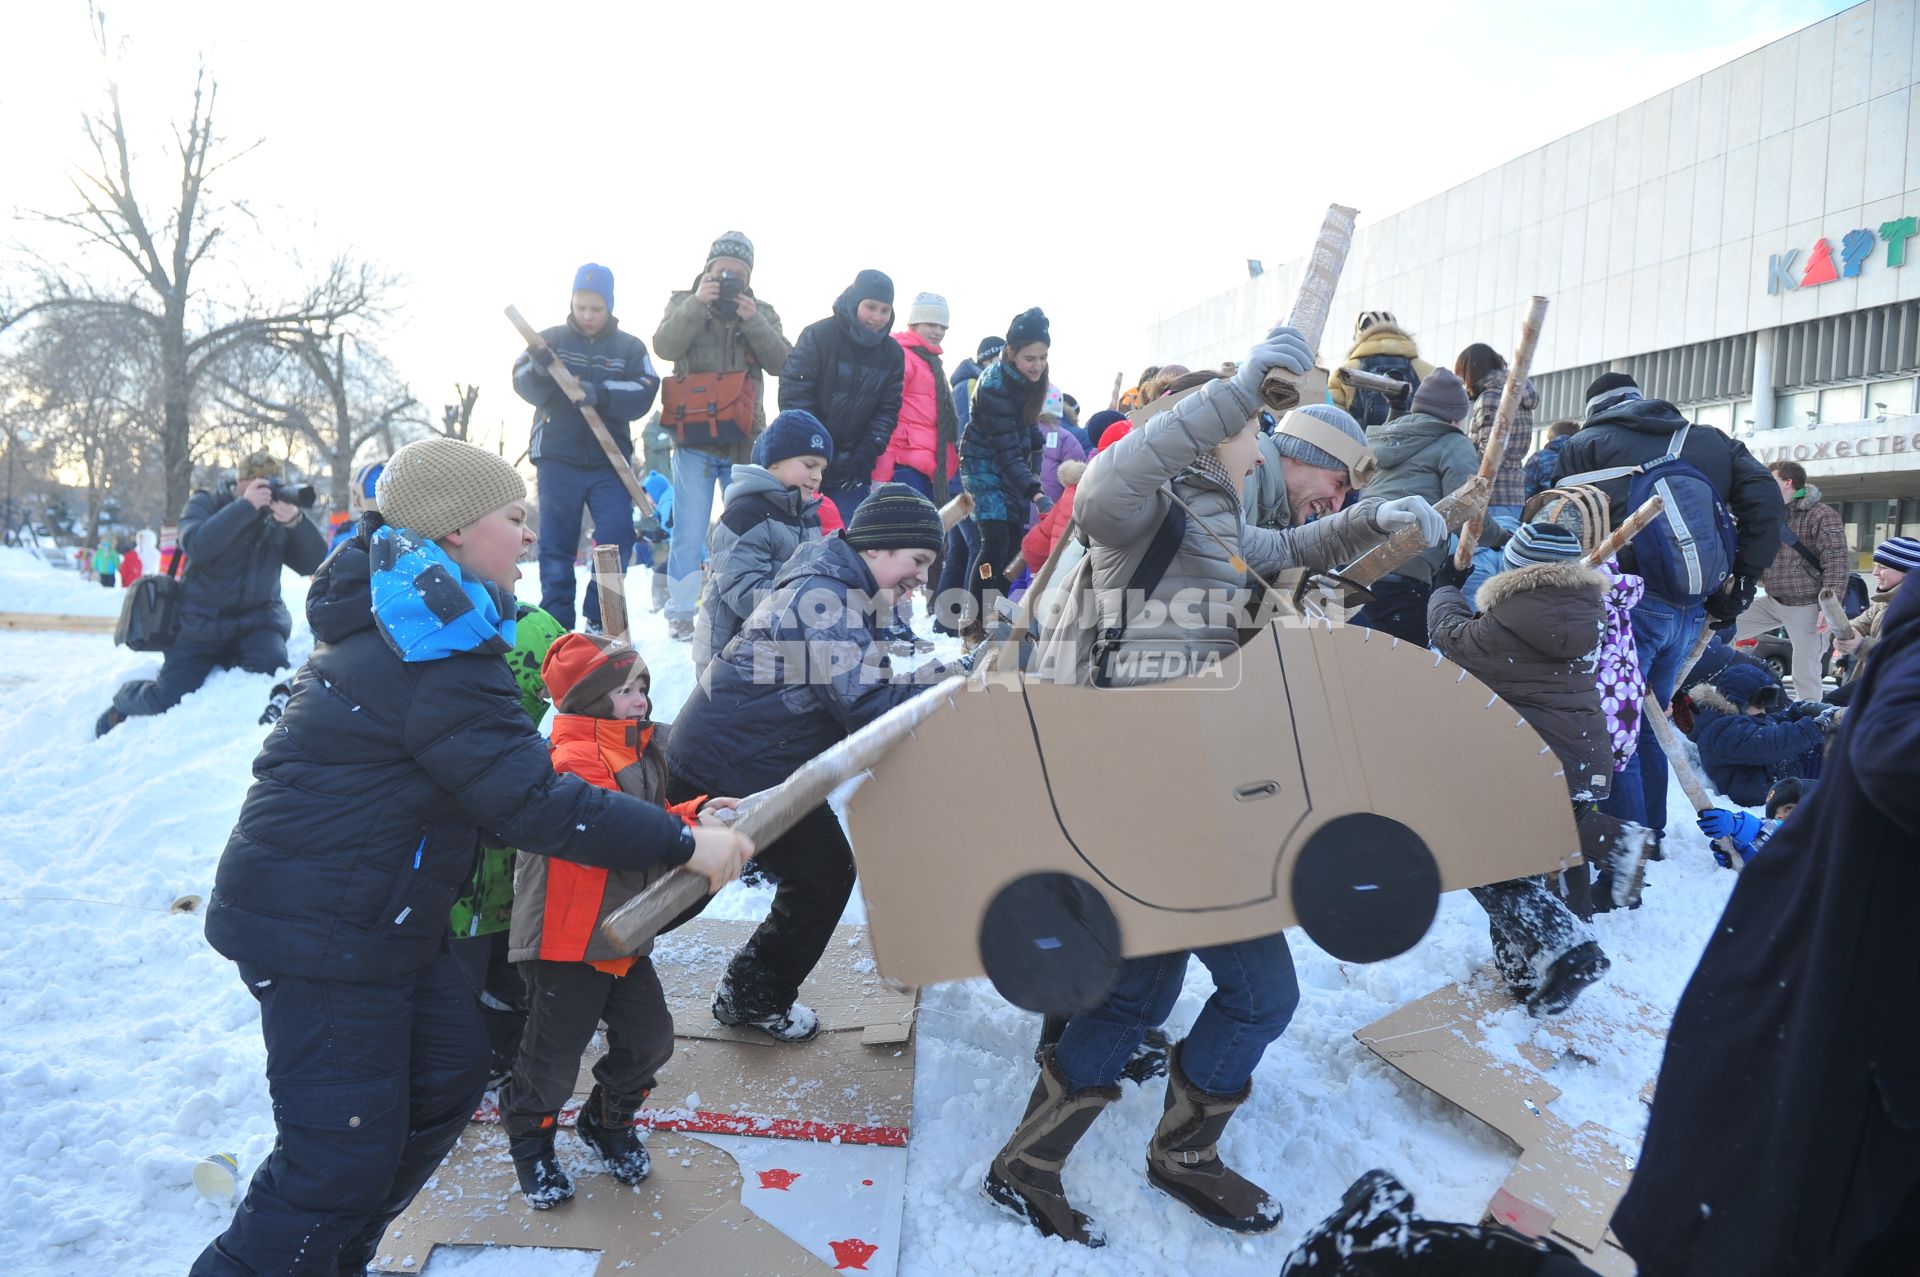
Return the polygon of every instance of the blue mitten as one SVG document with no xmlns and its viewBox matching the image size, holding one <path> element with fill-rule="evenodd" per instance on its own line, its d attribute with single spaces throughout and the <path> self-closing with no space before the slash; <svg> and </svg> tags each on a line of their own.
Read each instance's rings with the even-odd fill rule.
<svg viewBox="0 0 1920 1277">
<path fill-rule="evenodd" d="M 1711 839 L 1730 838 L 1739 843 L 1751 843 L 1761 832 L 1764 823 L 1757 817 L 1746 811 L 1713 808 L 1699 814 L 1697 823 L 1702 833 Z"/>
</svg>

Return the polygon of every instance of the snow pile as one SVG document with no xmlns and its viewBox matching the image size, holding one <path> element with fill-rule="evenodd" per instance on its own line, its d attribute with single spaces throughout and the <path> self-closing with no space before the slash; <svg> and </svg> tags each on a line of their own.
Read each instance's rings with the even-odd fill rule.
<svg viewBox="0 0 1920 1277">
<path fill-rule="evenodd" d="M 70 566 L 62 569 L 51 565 L 35 551 L 21 547 L 0 547 L 0 611 L 40 612 L 95 616 L 117 616 L 125 593 L 120 587 L 104 588 L 90 568 L 84 575 Z M 51 552 L 71 557 L 72 548 L 58 547 Z"/>
<path fill-rule="evenodd" d="M 105 636 L 0 632 L 0 752 L 10 763 L 0 814 L 11 870 L 0 904 L 0 1124 L 11 1136 L 0 1148 L 0 1236 L 17 1272 L 177 1274 L 224 1224 L 229 1208 L 203 1200 L 191 1185 L 192 1166 L 207 1153 L 235 1153 L 245 1177 L 266 1157 L 274 1138 L 255 1006 L 229 964 L 206 946 L 199 916 L 168 912 L 181 894 L 206 895 L 265 728 L 254 725 L 273 678 L 224 672 L 164 717 L 131 720 L 97 743 L 91 725 L 120 681 L 155 669 L 158 658 L 116 650 Z M 1070 1194 L 1108 1230 L 1109 1249 L 1095 1252 L 1044 1239 L 984 1201 L 977 1184 L 1026 1104 L 1038 1018 L 1010 1008 L 983 981 L 932 988 L 923 997 L 901 1270 L 907 1273 L 1119 1273 L 1186 1268 L 1271 1275 L 1300 1233 L 1328 1212 L 1351 1179 L 1377 1165 L 1403 1177 L 1428 1215 L 1476 1220 L 1513 1161 L 1501 1139 L 1390 1069 L 1353 1041 L 1352 1031 L 1444 984 L 1467 979 L 1490 959 L 1484 916 L 1465 893 L 1453 893 L 1416 951 L 1371 967 L 1345 965 L 1293 936 L 1303 996 L 1295 1021 L 1258 1070 L 1252 1099 L 1226 1134 L 1224 1155 L 1286 1204 L 1288 1220 L 1274 1236 L 1248 1239 L 1212 1230 L 1144 1182 L 1144 1147 L 1161 1111 L 1162 1087 L 1133 1088 L 1097 1123 L 1065 1173 Z M 1667 862 L 1650 865 L 1644 909 L 1600 917 L 1595 926 L 1615 965 L 1605 984 L 1584 994 L 1570 1030 L 1577 1052 L 1548 1074 L 1565 1095 L 1553 1107 L 1567 1122 L 1600 1121 L 1635 1147 L 1646 1123 L 1640 1094 L 1657 1069 L 1661 1040 L 1635 1026 L 1650 1018 L 1663 1027 L 1735 880 L 1715 867 L 1675 786 Z M 119 596 L 9 550 L 0 556 L 0 609 L 78 611 L 87 597 L 116 605 Z M 657 716 L 670 720 L 693 685 L 688 646 L 668 640 L 664 617 L 645 611 L 646 576 L 633 574 L 634 634 L 651 668 Z M 555 1271 L 547 1255 L 460 1256 L 468 1277 Z M 733 886 L 715 904 L 716 916 L 759 917 L 772 889 Z M 1169 1029 L 1178 1037 L 1212 989 L 1196 961 Z M 1543 1038 L 1538 1023 L 1510 1015 L 1488 1028 L 1497 1052 Z M 301 615 L 304 584 L 287 577 L 296 662 L 312 645 Z M 847 920 L 865 917 L 857 894 Z"/>
</svg>

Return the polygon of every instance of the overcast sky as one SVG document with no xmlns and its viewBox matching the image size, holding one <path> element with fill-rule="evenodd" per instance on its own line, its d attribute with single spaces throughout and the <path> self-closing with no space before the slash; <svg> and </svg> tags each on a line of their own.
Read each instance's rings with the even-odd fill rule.
<svg viewBox="0 0 1920 1277">
<path fill-rule="evenodd" d="M 1351 203 L 1374 221 L 1846 6 L 1828 0 L 1397 3 L 978 4 L 438 4 L 344 0 L 318 5 L 125 0 L 107 7 L 117 73 L 142 154 L 136 182 L 163 203 L 177 177 L 158 164 L 202 58 L 219 83 L 218 126 L 234 142 L 265 141 L 219 177 L 217 193 L 247 199 L 258 224 L 237 226 L 217 289 L 238 280 L 290 292 L 301 270 L 351 250 L 403 275 L 402 308 L 378 340 L 435 415 L 457 380 L 483 387 L 475 419 L 488 442 L 504 426 L 511 455 L 524 446 L 528 415 L 506 376 L 520 342 L 500 313 L 511 302 L 538 325 L 561 322 L 574 267 L 593 259 L 613 268 L 621 323 L 649 341 L 670 290 L 687 285 L 721 230 L 745 230 L 759 248 L 754 285 L 795 337 L 864 266 L 891 274 L 902 312 L 915 290 L 944 292 L 953 306 L 948 365 L 1025 306 L 1042 305 L 1053 319 L 1055 379 L 1090 407 L 1104 406 L 1115 372 L 1139 373 L 1147 324 L 1244 279 L 1246 258 L 1280 261 L 1306 252 L 1328 202 Z M 104 73 L 89 41 L 84 0 L 0 0 L 0 209 L 73 208 L 69 174 L 89 158 L 78 120 L 101 100 Z M 73 241 L 21 220 L 9 236 L 58 259 Z"/>
</svg>

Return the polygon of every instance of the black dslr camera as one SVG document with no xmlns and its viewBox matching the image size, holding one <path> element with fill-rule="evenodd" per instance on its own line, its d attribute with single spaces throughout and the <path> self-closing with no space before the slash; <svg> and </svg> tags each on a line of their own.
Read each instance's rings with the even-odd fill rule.
<svg viewBox="0 0 1920 1277">
<path fill-rule="evenodd" d="M 309 484 L 286 484 L 278 479 L 273 479 L 268 481 L 272 500 L 289 503 L 303 510 L 314 508 L 317 498 L 316 488 Z"/>
<path fill-rule="evenodd" d="M 722 270 L 718 278 L 719 294 L 711 309 L 715 317 L 724 320 L 738 317 L 737 301 L 745 286 L 745 281 L 731 270 Z"/>
</svg>

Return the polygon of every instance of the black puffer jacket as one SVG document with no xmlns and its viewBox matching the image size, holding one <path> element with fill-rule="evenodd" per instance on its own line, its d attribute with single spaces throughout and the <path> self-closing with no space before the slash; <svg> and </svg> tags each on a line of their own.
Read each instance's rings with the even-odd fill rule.
<svg viewBox="0 0 1920 1277">
<path fill-rule="evenodd" d="M 1680 456 L 1701 471 L 1726 502 L 1738 526 L 1733 572 L 1757 581 L 1778 553 L 1785 510 L 1778 486 L 1769 471 L 1738 441 L 1719 430 L 1701 425 L 1690 430 Z M 1558 472 L 1562 484 L 1583 472 L 1643 464 L 1665 454 L 1675 433 L 1689 423 L 1669 402 L 1640 398 L 1637 393 L 1623 390 L 1603 398 L 1600 407 L 1565 444 L 1559 455 Z M 1615 523 L 1633 513 L 1626 506 L 1630 478 L 1622 478 L 1595 485 L 1608 496 Z M 1618 561 L 1624 572 L 1637 573 L 1632 543 L 1621 550 Z"/>
<path fill-rule="evenodd" d="M 1435 588 L 1429 601 L 1428 622 L 1433 648 L 1498 694 L 1533 727 L 1562 763 L 1569 790 L 1576 801 L 1608 797 L 1613 771 L 1610 730 L 1599 692 L 1597 666 L 1610 579 L 1597 570 L 1569 560 L 1507 570 L 1489 579 L 1477 593 L 1482 615 L 1473 615 L 1460 588 Z"/>
<path fill-rule="evenodd" d="M 379 629 L 371 605 L 369 558 L 372 518 L 329 559 L 310 591 L 307 612 L 318 645 L 295 679 L 293 696 L 254 764 L 255 779 L 219 864 L 206 923 L 208 941 L 225 956 L 282 974 L 356 981 L 398 980 L 430 963 L 446 939 L 450 904 L 470 882 L 483 827 L 501 844 L 594 866 L 629 869 L 686 861 L 682 822 L 655 805 L 552 771 L 547 744 L 530 723 L 504 659 L 473 652 L 405 664 Z"/>
<path fill-rule="evenodd" d="M 870 602 L 878 588 L 862 557 L 839 534 L 803 545 L 774 578 L 774 593 L 753 611 L 736 639 L 708 666 L 676 720 L 667 748 L 670 770 L 677 779 L 705 792 L 745 794 L 781 782 L 806 761 L 937 681 L 948 671 L 938 662 L 895 676 L 878 625 L 891 623 L 891 616 L 877 617 Z"/>
<path fill-rule="evenodd" d="M 190 499 L 179 523 L 179 543 L 189 560 L 180 589 L 181 616 L 180 641 L 223 645 L 262 628 L 272 628 L 284 639 L 291 633 L 291 617 L 282 599 L 281 580 L 283 564 L 304 575 L 315 572 L 326 555 L 326 539 L 305 515 L 285 526 L 273 518 L 270 507 L 256 508 L 237 496 L 237 483 L 228 479 L 214 491 L 197 491 Z"/>
<path fill-rule="evenodd" d="M 828 486 L 866 482 L 879 456 L 886 448 L 897 425 L 904 384 L 904 351 L 888 335 L 891 329 L 876 333 L 857 322 L 859 298 L 851 285 L 835 302 L 833 315 L 805 327 L 779 376 L 778 402 L 781 410 L 804 409 L 819 418 L 828 428 L 834 443 L 835 458 L 827 473 Z"/>
</svg>

